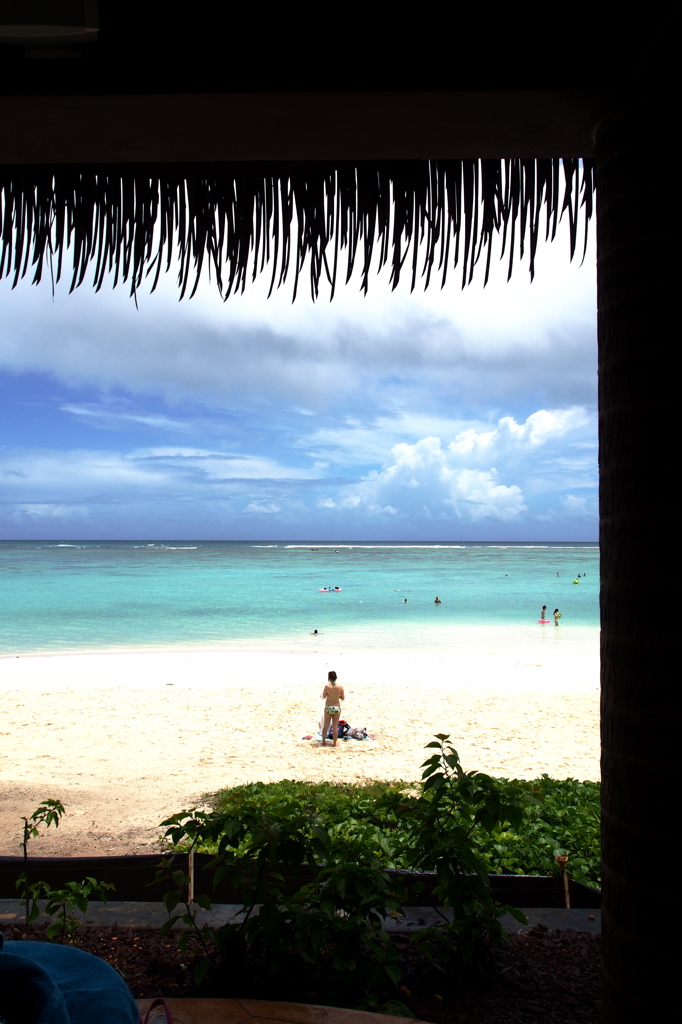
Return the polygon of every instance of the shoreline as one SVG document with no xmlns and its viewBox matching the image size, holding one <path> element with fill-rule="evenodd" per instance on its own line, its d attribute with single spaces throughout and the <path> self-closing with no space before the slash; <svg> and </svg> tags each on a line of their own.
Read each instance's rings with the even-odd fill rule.
<svg viewBox="0 0 682 1024">
<path fill-rule="evenodd" d="M 50 646 L 43 648 L 0 648 L 0 665 L 13 659 L 95 656 L 124 656 L 138 654 L 273 654 L 280 655 L 353 653 L 364 656 L 390 651 L 430 656 L 435 650 L 457 656 L 466 650 L 470 655 L 493 654 L 527 654 L 556 647 L 567 657 L 594 653 L 599 647 L 600 628 L 598 624 L 563 624 L 558 627 L 552 622 L 545 626 L 531 618 L 520 622 L 495 623 L 437 622 L 404 624 L 396 634 L 396 624 L 368 627 L 361 624 L 336 626 L 315 634 L 306 629 L 299 633 L 274 634 L 265 639 L 247 638 L 188 641 L 184 638 L 175 643 L 155 641 L 146 644 L 89 646 L 83 644 L 72 647 Z M 392 636 L 390 646 L 385 642 L 388 633 Z"/>
<path fill-rule="evenodd" d="M 144 650 L 0 656 L 0 855 L 18 855 L 21 819 L 47 797 L 63 800 L 67 813 L 58 829 L 51 828 L 31 845 L 35 856 L 103 855 L 153 852 L 163 817 L 201 803 L 202 794 L 241 783 L 292 778 L 311 780 L 419 779 L 427 743 L 439 732 L 449 733 L 465 768 L 504 777 L 599 779 L 599 652 L 541 644 L 526 652 L 404 649 L 366 650 Z M 335 749 L 300 739 L 315 732 L 326 673 L 333 667 L 346 687 L 343 717 L 375 734 L 374 742 L 345 741 Z"/>
</svg>

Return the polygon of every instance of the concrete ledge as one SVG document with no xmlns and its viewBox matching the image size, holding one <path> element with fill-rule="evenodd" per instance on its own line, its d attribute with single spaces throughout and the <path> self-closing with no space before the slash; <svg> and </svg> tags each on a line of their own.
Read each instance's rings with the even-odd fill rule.
<svg viewBox="0 0 682 1024">
<path fill-rule="evenodd" d="M 92 902 L 86 915 L 77 912 L 74 916 L 88 927 L 119 927 L 135 929 L 158 929 L 169 919 L 163 903 L 110 901 L 106 905 Z M 563 929 L 601 934 L 601 911 L 597 909 L 529 908 L 523 910 L 528 920 L 528 926 L 521 925 L 508 913 L 500 921 L 509 934 L 515 934 L 540 923 L 551 929 Z M 435 926 L 443 919 L 439 912 L 429 907 L 408 907 L 404 916 L 386 917 L 387 931 L 396 934 L 413 934 L 421 929 Z M 209 926 L 218 927 L 230 922 L 240 923 L 241 917 L 241 904 L 217 904 L 209 911 L 197 910 L 196 920 L 199 927 Z M 19 900 L 0 900 L 0 927 L 21 923 L 25 917 Z M 47 922 L 50 918 L 42 912 L 37 923 Z M 175 930 L 184 930 L 188 927 L 179 922 Z M 447 917 L 449 912 L 444 909 L 443 914 Z"/>
</svg>

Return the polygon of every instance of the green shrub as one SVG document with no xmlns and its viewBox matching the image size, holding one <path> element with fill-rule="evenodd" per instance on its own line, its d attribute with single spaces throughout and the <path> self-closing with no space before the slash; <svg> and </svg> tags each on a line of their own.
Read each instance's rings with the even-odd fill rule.
<svg viewBox="0 0 682 1024">
<path fill-rule="evenodd" d="M 508 910 L 525 921 L 519 912 L 495 904 L 490 890 L 487 866 L 473 842 L 508 821 L 519 822 L 521 811 L 492 778 L 475 772 L 465 772 L 444 734 L 429 746 L 438 751 L 426 759 L 421 786 L 374 784 L 369 787 L 307 786 L 301 783 L 243 786 L 220 794 L 212 811 L 183 811 L 165 821 L 167 839 L 177 847 L 208 850 L 213 853 L 214 886 L 227 877 L 244 898 L 241 923 L 200 933 L 184 892 L 188 878 L 167 862 L 159 877 L 172 885 L 165 898 L 170 917 L 167 928 L 180 919 L 196 927 L 203 950 L 195 969 L 196 978 L 205 974 L 212 948 L 237 971 L 284 979 L 293 971 L 305 969 L 307 978 L 319 978 L 327 999 L 369 1007 L 392 1004 L 400 977 L 399 960 L 385 926 L 387 914 L 400 914 L 407 897 L 408 879 L 397 880 L 387 872 L 395 864 L 437 871 L 436 904 L 452 912 L 427 934 L 429 954 L 442 960 L 471 962 L 485 945 L 504 940 L 498 918 Z M 312 868 L 312 878 L 291 891 L 278 866 L 305 864 Z M 181 903 L 186 913 L 173 914 Z M 414 880 L 415 891 L 421 891 L 421 882 Z"/>
<path fill-rule="evenodd" d="M 544 775 L 535 781 L 494 779 L 492 783 L 503 801 L 514 802 L 522 808 L 521 818 L 517 823 L 503 822 L 497 829 L 472 836 L 472 843 L 491 873 L 533 874 L 553 874 L 557 872 L 555 856 L 569 855 L 568 869 L 572 877 L 586 884 L 599 886 L 601 882 L 600 805 L 600 783 L 572 779 L 556 780 Z M 405 868 L 410 866 L 409 818 L 404 813 L 420 790 L 420 784 L 401 782 L 376 782 L 355 784 L 315 783 L 285 780 L 273 783 L 257 783 L 223 790 L 206 798 L 216 810 L 235 814 L 243 804 L 256 807 L 276 818 L 281 807 L 292 801 L 316 816 L 325 828 L 335 828 L 338 841 L 347 833 L 349 842 L 367 842 L 386 868 Z M 215 852 L 216 846 L 202 845 L 204 852 Z"/>
<path fill-rule="evenodd" d="M 600 783 L 580 782 L 574 779 L 556 780 L 545 775 L 532 782 L 499 780 L 501 791 L 507 791 L 512 788 L 524 799 L 522 820 L 517 827 L 491 832 L 492 845 L 481 850 L 491 872 L 525 874 L 553 874 L 557 872 L 555 857 L 559 855 L 569 855 L 568 870 L 573 878 L 586 884 L 601 886 Z"/>
</svg>

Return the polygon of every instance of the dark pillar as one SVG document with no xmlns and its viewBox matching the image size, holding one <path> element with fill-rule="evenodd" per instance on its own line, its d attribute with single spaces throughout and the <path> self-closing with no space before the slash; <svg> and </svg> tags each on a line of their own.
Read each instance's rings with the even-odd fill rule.
<svg viewBox="0 0 682 1024">
<path fill-rule="evenodd" d="M 680 734 L 678 709 L 682 672 L 672 649 L 680 630 L 671 584 L 681 573 L 676 551 L 680 501 L 674 489 L 679 461 L 680 373 L 678 359 L 680 324 L 673 307 L 672 252 L 677 184 L 672 184 L 674 140 L 664 124 L 659 97 L 636 105 L 625 104 L 601 124 L 597 133 L 598 284 L 602 696 L 604 1022 L 663 1022 L 673 1012 L 672 986 L 680 967 L 672 958 L 680 930 L 678 846 L 680 765 L 674 755 Z"/>
</svg>

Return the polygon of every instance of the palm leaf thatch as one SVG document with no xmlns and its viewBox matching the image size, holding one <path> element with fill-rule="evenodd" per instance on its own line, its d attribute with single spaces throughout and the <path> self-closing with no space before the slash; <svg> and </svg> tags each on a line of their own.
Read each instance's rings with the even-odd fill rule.
<svg viewBox="0 0 682 1024">
<path fill-rule="evenodd" d="M 70 261 L 71 291 L 82 284 L 91 267 L 96 290 L 112 274 L 114 283 L 128 281 L 134 294 L 148 277 L 153 291 L 161 273 L 178 267 L 180 295 L 194 294 L 203 273 L 212 275 L 223 297 L 244 289 L 247 281 L 267 271 L 271 290 L 293 277 L 295 298 L 302 273 L 308 273 L 313 299 L 318 297 L 321 279 L 329 281 L 332 296 L 338 279 L 359 273 L 362 287 L 367 292 L 370 274 L 389 264 L 393 288 L 407 274 L 413 289 L 420 277 L 425 287 L 457 268 L 464 287 L 483 256 L 487 282 L 495 237 L 511 274 L 515 258 L 528 254 L 530 273 L 533 277 L 538 237 L 554 238 L 559 220 L 565 216 L 569 221 L 571 259 L 581 231 L 586 245 L 594 198 L 594 163 L 575 159 L 486 159 L 385 163 L 215 166 L 211 169 L 116 167 L 5 168 L 0 174 L 0 277 L 11 277 L 13 286 L 31 270 L 34 284 L 41 280 L 47 266 L 54 285 Z"/>
</svg>

